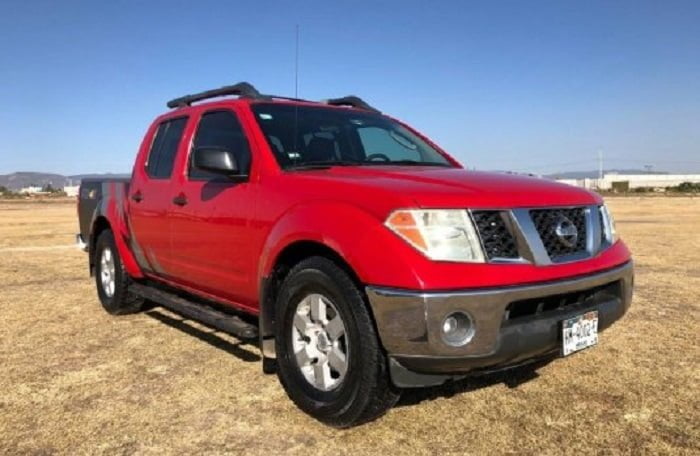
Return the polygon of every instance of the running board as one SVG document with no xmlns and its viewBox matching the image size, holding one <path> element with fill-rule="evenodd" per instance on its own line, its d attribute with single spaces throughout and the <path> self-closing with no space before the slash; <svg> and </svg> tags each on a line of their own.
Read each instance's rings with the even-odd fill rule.
<svg viewBox="0 0 700 456">
<path fill-rule="evenodd" d="M 212 327 L 219 330 L 233 335 L 241 339 L 250 340 L 258 338 L 258 327 L 244 321 L 239 317 L 222 312 L 204 304 L 191 301 L 172 293 L 144 285 L 134 283 L 129 286 L 129 291 L 142 297 L 158 304 L 186 317 Z"/>
</svg>

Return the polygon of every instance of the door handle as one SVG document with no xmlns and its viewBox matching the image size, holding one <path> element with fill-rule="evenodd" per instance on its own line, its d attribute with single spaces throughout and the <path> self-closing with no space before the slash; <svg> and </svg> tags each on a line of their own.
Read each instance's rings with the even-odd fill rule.
<svg viewBox="0 0 700 456">
<path fill-rule="evenodd" d="M 136 191 L 131 197 L 131 198 L 134 202 L 139 203 L 143 200 L 143 196 L 140 191 Z"/>
<path fill-rule="evenodd" d="M 184 194 L 181 194 L 177 196 L 172 200 L 173 204 L 180 206 L 184 206 L 189 202 Z"/>
</svg>

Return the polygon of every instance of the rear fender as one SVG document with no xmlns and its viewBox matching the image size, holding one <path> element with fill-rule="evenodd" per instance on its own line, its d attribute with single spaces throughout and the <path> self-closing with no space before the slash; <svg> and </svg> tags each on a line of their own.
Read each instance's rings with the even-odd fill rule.
<svg viewBox="0 0 700 456">
<path fill-rule="evenodd" d="M 94 212 L 91 224 L 90 256 L 93 262 L 96 239 L 96 230 L 103 219 L 106 221 L 112 231 L 117 249 L 121 260 L 127 273 L 133 278 L 143 278 L 144 275 L 135 258 L 128 244 L 130 237 L 130 232 L 126 215 L 125 205 L 127 188 L 125 185 L 115 182 L 106 182 L 102 184 L 102 197 Z"/>
</svg>

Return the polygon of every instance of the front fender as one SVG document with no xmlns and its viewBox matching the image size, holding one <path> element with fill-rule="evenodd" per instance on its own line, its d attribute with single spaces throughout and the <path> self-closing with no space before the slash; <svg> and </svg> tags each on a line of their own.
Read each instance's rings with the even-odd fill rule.
<svg viewBox="0 0 700 456">
<path fill-rule="evenodd" d="M 322 201 L 293 207 L 275 222 L 263 245 L 258 275 L 258 279 L 268 277 L 272 271 L 280 254 L 287 246 L 300 241 L 310 241 L 322 244 L 336 252 L 353 270 L 359 279 L 365 284 L 381 284 L 386 286 L 421 287 L 420 280 L 409 259 L 414 255 L 409 246 L 386 228 L 381 221 L 371 214 L 353 205 L 328 201 Z"/>
<path fill-rule="evenodd" d="M 412 266 L 415 262 L 411 260 L 410 255 L 415 255 L 411 248 L 391 232 L 374 216 L 353 205 L 327 201 L 310 203 L 293 207 L 276 220 L 263 245 L 259 263 L 258 278 L 260 301 L 260 345 L 265 358 L 275 358 L 274 344 L 275 328 L 274 303 L 268 294 L 268 286 L 275 266 L 281 253 L 289 246 L 302 241 L 309 241 L 324 245 L 332 250 L 344 260 L 363 284 L 382 284 L 389 287 L 420 288 L 422 284 L 416 272 Z"/>
</svg>

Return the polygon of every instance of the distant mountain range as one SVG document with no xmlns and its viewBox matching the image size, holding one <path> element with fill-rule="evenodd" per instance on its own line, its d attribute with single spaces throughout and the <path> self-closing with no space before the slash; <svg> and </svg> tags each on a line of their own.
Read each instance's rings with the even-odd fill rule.
<svg viewBox="0 0 700 456">
<path fill-rule="evenodd" d="M 82 179 L 101 177 L 111 177 L 115 178 L 122 177 L 128 177 L 130 174 L 114 174 L 110 173 L 100 174 L 85 174 L 65 176 L 59 174 L 32 172 L 17 172 L 5 175 L 0 175 L 0 185 L 15 191 L 30 186 L 36 186 L 43 187 L 50 183 L 53 188 L 59 188 L 70 185 L 78 185 Z"/>
<path fill-rule="evenodd" d="M 78 185 L 82 179 L 93 178 L 118 178 L 129 177 L 130 174 L 115 174 L 111 173 L 95 174 L 83 174 L 66 176 L 58 174 L 31 172 L 15 172 L 15 173 L 4 175 L 0 175 L 0 185 L 15 191 L 28 186 L 38 186 L 43 187 L 50 183 L 55 188 L 71 185 Z M 574 171 L 555 173 L 545 175 L 544 177 L 551 178 L 571 179 L 594 178 L 598 177 L 598 171 L 594 170 L 590 171 Z M 651 172 L 645 170 L 631 169 L 612 169 L 603 171 L 606 173 L 627 174 L 667 174 L 669 173 L 657 171 Z"/>
</svg>

